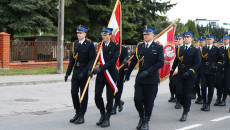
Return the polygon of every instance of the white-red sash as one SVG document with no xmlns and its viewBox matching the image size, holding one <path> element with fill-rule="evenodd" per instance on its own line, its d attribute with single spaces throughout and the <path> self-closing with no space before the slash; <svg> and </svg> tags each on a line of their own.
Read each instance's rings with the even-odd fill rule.
<svg viewBox="0 0 230 130">
<path fill-rule="evenodd" d="M 114 96 L 118 91 L 118 89 L 116 84 L 112 78 L 108 70 L 106 69 L 104 72 L 104 74 L 108 82 L 114 91 Z M 99 60 L 102 67 L 105 63 L 103 55 L 103 51 L 102 48 L 99 56 Z M 98 48 L 102 47 L 101 46 L 101 45 L 100 43 Z"/>
</svg>

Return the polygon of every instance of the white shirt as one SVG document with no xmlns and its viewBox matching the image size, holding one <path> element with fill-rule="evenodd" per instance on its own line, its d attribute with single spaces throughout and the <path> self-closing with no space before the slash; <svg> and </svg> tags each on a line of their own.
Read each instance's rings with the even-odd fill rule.
<svg viewBox="0 0 230 130">
<path fill-rule="evenodd" d="M 191 42 L 190 44 L 186 45 L 185 43 L 185 49 L 187 45 L 187 48 L 187 49 L 191 46 Z"/>
<path fill-rule="evenodd" d="M 224 45 L 225 49 L 228 49 L 229 45 L 229 44 L 225 46 Z"/>
<path fill-rule="evenodd" d="M 153 40 L 149 42 L 147 42 L 149 43 L 145 42 L 145 47 L 148 48 L 149 48 L 149 47 L 153 41 Z"/>
<path fill-rule="evenodd" d="M 208 50 L 212 50 L 211 49 L 213 45 L 211 44 L 212 45 L 207 45 Z"/>
<path fill-rule="evenodd" d="M 110 41 L 107 43 L 105 43 L 105 47 L 108 47 L 110 42 Z"/>
<path fill-rule="evenodd" d="M 82 45 L 85 40 L 85 37 L 83 40 L 79 40 L 79 43 Z"/>
</svg>

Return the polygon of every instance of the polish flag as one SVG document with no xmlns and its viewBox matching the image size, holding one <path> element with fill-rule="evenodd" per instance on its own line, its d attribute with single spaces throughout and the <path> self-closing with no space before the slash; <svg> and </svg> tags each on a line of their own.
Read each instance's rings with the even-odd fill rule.
<svg viewBox="0 0 230 130">
<path fill-rule="evenodd" d="M 159 68 L 159 73 L 161 81 L 167 79 L 170 73 L 171 68 L 175 57 L 176 56 L 175 53 L 175 49 L 174 34 L 174 30 L 172 26 L 170 29 L 163 34 L 158 38 L 154 41 L 157 42 L 163 45 L 164 55 L 164 65 L 160 70 Z"/>
<path fill-rule="evenodd" d="M 121 44 L 122 36 L 121 34 L 122 30 L 122 22 L 121 17 L 122 19 L 121 14 L 122 16 L 121 6 L 121 2 L 118 0 L 117 1 L 116 3 L 112 14 L 108 25 L 109 28 L 113 28 L 113 33 L 111 39 L 113 41 L 119 44 Z"/>
</svg>

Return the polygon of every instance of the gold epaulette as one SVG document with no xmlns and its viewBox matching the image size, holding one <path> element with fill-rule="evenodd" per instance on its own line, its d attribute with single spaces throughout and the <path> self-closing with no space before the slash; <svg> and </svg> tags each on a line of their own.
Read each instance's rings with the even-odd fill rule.
<svg viewBox="0 0 230 130">
<path fill-rule="evenodd" d="M 180 47 L 179 45 L 177 55 L 179 60 L 182 62 L 184 57 L 185 56 L 181 56 L 180 58 L 179 53 Z"/>
<path fill-rule="evenodd" d="M 72 52 L 74 60 L 75 58 L 76 60 L 78 56 L 78 52 L 75 56 L 74 47 L 75 42 L 73 42 Z"/>
<path fill-rule="evenodd" d="M 207 58 L 208 57 L 208 53 L 204 55 L 203 54 L 203 46 L 201 49 L 201 58 Z"/>
<path fill-rule="evenodd" d="M 219 62 L 217 63 L 222 65 L 222 62 Z"/>
<path fill-rule="evenodd" d="M 142 44 L 138 44 L 136 48 L 136 57 L 138 60 L 138 62 L 140 62 L 144 60 L 144 55 L 140 60 L 138 57 L 138 49 L 139 45 L 140 45 Z"/>
<path fill-rule="evenodd" d="M 156 43 L 158 45 L 162 46 L 162 44 L 161 44 L 156 41 L 157 42 L 153 42 Z"/>
<path fill-rule="evenodd" d="M 230 47 L 228 47 L 228 57 L 230 60 Z"/>
<path fill-rule="evenodd" d="M 195 72 L 195 70 L 191 68 L 188 70 L 191 70 L 194 74 Z"/>
</svg>

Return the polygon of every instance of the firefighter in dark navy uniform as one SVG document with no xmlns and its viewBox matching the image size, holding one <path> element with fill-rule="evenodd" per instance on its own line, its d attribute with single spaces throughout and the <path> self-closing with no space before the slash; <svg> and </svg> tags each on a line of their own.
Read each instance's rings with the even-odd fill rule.
<svg viewBox="0 0 230 130">
<path fill-rule="evenodd" d="M 144 37 L 144 43 L 138 45 L 134 54 L 134 58 L 132 59 L 129 67 L 125 77 L 126 80 L 129 80 L 130 75 L 138 61 L 139 63 L 139 70 L 136 77 L 135 84 L 135 89 L 134 98 L 135 106 L 139 114 L 140 118 L 139 122 L 136 128 L 142 130 L 148 130 L 149 128 L 149 122 L 154 104 L 154 101 L 156 97 L 158 89 L 158 85 L 160 81 L 159 77 L 159 73 L 158 70 L 163 67 L 164 63 L 164 57 L 163 46 L 160 44 L 153 41 L 155 32 L 154 28 L 145 26 L 143 31 Z"/>
<path fill-rule="evenodd" d="M 183 113 L 181 118 L 180 121 L 186 121 L 188 112 L 190 111 L 191 102 L 191 98 L 193 94 L 193 89 L 195 78 L 195 73 L 198 68 L 199 68 L 200 64 L 200 55 L 199 50 L 192 45 L 193 34 L 190 32 L 186 32 L 185 31 L 184 36 L 185 45 L 178 48 L 177 53 L 178 53 L 175 58 L 174 61 L 170 74 L 171 76 L 174 72 L 176 67 L 178 66 L 177 87 L 176 89 L 177 97 L 182 105 L 183 107 Z"/>
<path fill-rule="evenodd" d="M 201 96 L 200 81 L 200 72 L 199 71 L 200 67 L 199 67 L 196 72 L 195 82 L 194 89 L 194 93 L 196 93 L 198 97 L 197 98 L 195 102 L 197 104 L 203 104 L 203 100 Z M 200 39 L 196 38 L 198 39 L 194 39 L 194 47 L 198 48 L 200 53 L 201 48 L 200 43 Z"/>
<path fill-rule="evenodd" d="M 214 87 L 215 75 L 217 70 L 222 67 L 223 58 L 221 52 L 219 48 L 213 45 L 214 37 L 213 35 L 208 35 L 206 36 L 207 40 L 207 46 L 202 47 L 201 52 L 201 61 L 202 61 L 200 69 L 201 77 L 201 88 L 203 101 L 203 105 L 201 109 L 203 111 L 210 111 L 210 106 L 213 96 L 214 91 Z M 207 87 L 208 89 L 208 95 L 207 93 Z M 207 97 L 208 96 L 208 99 Z"/>
<path fill-rule="evenodd" d="M 176 88 L 174 83 L 173 85 L 173 77 L 170 77 L 169 84 L 170 95 L 171 95 L 168 101 L 169 102 L 175 103 L 176 101 L 175 92 Z M 175 46 L 175 51 L 178 47 L 178 38 L 176 37 L 174 38 Z"/>
<path fill-rule="evenodd" d="M 170 89 L 172 89 L 173 93 L 176 95 L 177 80 L 178 78 L 177 79 L 178 75 L 177 76 L 178 72 L 178 67 L 177 67 L 172 75 L 170 75 L 170 82 L 169 86 L 171 86 Z M 175 52 L 177 55 L 178 48 L 182 46 L 183 46 L 184 40 L 184 36 L 180 34 L 178 34 L 177 37 L 177 43 L 175 48 Z M 175 109 L 181 109 L 182 107 L 182 105 L 180 103 L 179 98 L 176 98 L 176 102 Z"/>
<path fill-rule="evenodd" d="M 225 60 L 224 67 L 224 74 L 225 78 L 224 76 L 224 82 L 226 90 L 227 95 L 230 89 L 230 79 L 229 81 L 230 77 L 230 45 L 227 49 L 226 47 L 227 53 L 228 54 L 224 55 L 224 62 Z M 230 108 L 229 111 L 230 113 Z"/>
<path fill-rule="evenodd" d="M 74 117 L 70 121 L 71 123 L 80 124 L 84 123 L 84 116 L 87 109 L 88 101 L 88 88 L 87 90 L 84 98 L 81 104 L 80 103 L 79 97 L 78 93 L 80 88 L 80 95 L 81 95 L 84 89 L 88 76 L 88 71 L 90 71 L 92 67 L 92 65 L 95 59 L 96 51 L 93 44 L 86 40 L 85 37 L 88 31 L 88 28 L 80 25 L 77 30 L 77 35 L 78 39 L 77 41 L 73 43 L 72 54 L 66 74 L 65 78 L 65 82 L 67 81 L 68 77 L 71 73 L 73 69 L 73 71 L 71 83 L 71 92 L 74 109 L 76 110 L 76 113 Z"/>
<path fill-rule="evenodd" d="M 115 101 L 111 114 L 116 114 L 116 110 L 118 106 L 118 110 L 120 113 L 123 109 L 124 102 L 121 100 L 121 96 L 123 91 L 124 79 L 125 72 L 126 72 L 128 68 L 128 64 L 127 63 L 124 67 L 119 70 L 119 80 L 117 84 L 118 88 L 118 91 L 115 96 Z M 127 62 L 125 61 L 127 61 L 129 57 L 128 56 L 128 49 L 126 47 L 122 46 L 121 49 L 121 53 L 119 57 L 119 66 L 120 66 L 125 63 Z"/>
<path fill-rule="evenodd" d="M 102 127 L 109 127 L 110 125 L 110 118 L 113 105 L 113 101 L 114 93 L 115 93 L 112 87 L 109 83 L 107 78 L 106 78 L 104 73 L 106 73 L 107 69 L 110 75 L 111 73 L 111 77 L 115 84 L 119 80 L 119 76 L 117 67 L 116 66 L 116 62 L 119 56 L 120 50 L 120 46 L 114 42 L 113 42 L 110 40 L 113 29 L 111 28 L 104 27 L 102 30 L 101 35 L 102 35 L 103 43 L 104 43 L 102 47 L 103 52 L 104 53 L 100 55 L 103 55 L 104 61 L 105 63 L 102 65 L 101 63 L 100 67 L 95 68 L 93 72 L 93 74 L 97 74 L 96 80 L 95 91 L 95 102 L 97 107 L 100 111 L 101 115 L 101 117 L 97 123 L 95 124 Z M 107 102 L 106 107 L 105 109 L 104 102 L 102 96 L 104 86 L 106 86 L 106 92 Z"/>
<path fill-rule="evenodd" d="M 226 106 L 226 100 L 228 93 L 228 88 L 226 82 L 229 79 L 226 79 L 226 75 L 227 76 L 225 72 L 227 70 L 226 66 L 227 60 L 227 58 L 224 58 L 226 55 L 228 55 L 229 39 L 229 37 L 227 36 L 223 36 L 223 41 L 224 45 L 221 47 L 220 46 L 220 50 L 222 55 L 224 59 L 223 61 L 223 65 L 219 67 L 216 74 L 217 94 L 217 99 L 215 103 L 213 104 L 216 106 Z M 222 97 L 222 101 L 221 99 Z"/>
</svg>

